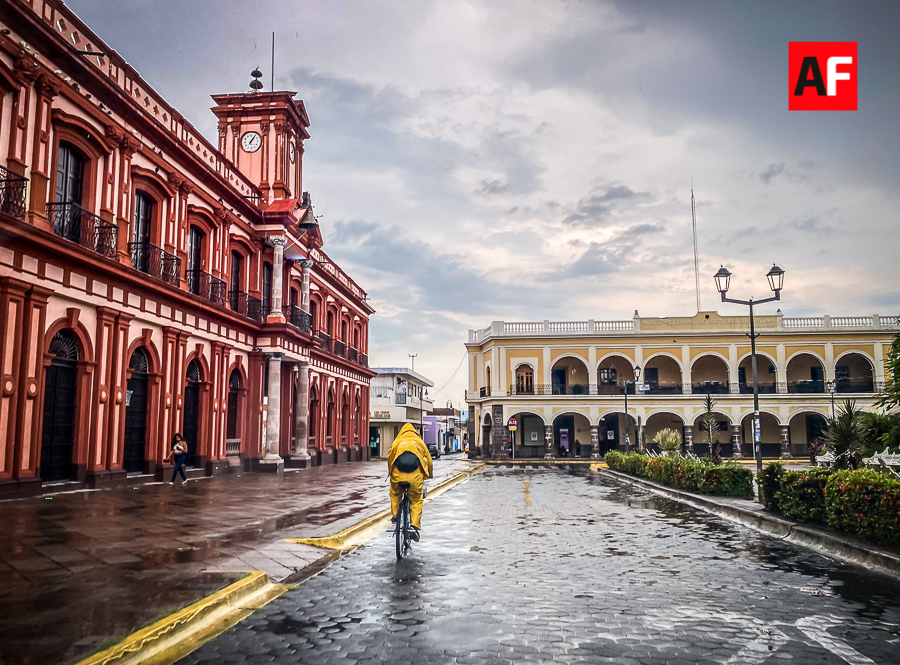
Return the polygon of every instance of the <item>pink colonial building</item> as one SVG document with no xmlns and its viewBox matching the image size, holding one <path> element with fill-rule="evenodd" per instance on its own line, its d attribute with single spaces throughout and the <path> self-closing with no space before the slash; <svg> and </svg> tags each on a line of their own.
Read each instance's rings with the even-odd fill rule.
<svg viewBox="0 0 900 665">
<path fill-rule="evenodd" d="M 4 0 L 0 23 L 0 495 L 35 492 L 47 483 L 95 486 L 164 478 L 169 465 L 164 463 L 172 435 L 181 431 L 189 445 L 188 463 L 194 474 L 218 474 L 234 466 L 263 471 L 366 459 L 369 408 L 368 317 L 373 313 L 364 291 L 325 254 L 309 194 L 302 190 L 304 143 L 309 122 L 304 104 L 288 92 L 214 95 L 219 145 L 209 142 L 59 0 Z"/>
</svg>

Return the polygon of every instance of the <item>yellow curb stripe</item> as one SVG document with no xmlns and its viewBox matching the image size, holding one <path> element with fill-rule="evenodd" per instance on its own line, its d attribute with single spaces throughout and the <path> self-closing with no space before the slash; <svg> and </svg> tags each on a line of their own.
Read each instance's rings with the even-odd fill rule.
<svg viewBox="0 0 900 665">
<path fill-rule="evenodd" d="M 529 484 L 527 477 L 527 469 L 523 469 L 523 487 L 525 503 L 526 506 L 532 506 L 532 500 L 530 491 Z"/>
<path fill-rule="evenodd" d="M 310 545 L 323 548 L 339 550 L 352 549 L 365 543 L 378 533 L 384 530 L 392 515 L 390 509 L 385 509 L 335 534 L 321 537 L 303 538 L 288 538 L 284 540 L 293 543 Z M 477 467 L 456 474 L 429 489 L 425 503 L 430 501 L 454 486 L 467 479 L 470 474 L 481 469 Z"/>
<path fill-rule="evenodd" d="M 252 571 L 249 575 L 221 590 L 134 633 L 112 647 L 79 661 L 76 665 L 170 665 L 191 652 L 210 639 L 225 630 L 289 589 L 291 585 L 271 584 L 265 571 Z"/>
</svg>

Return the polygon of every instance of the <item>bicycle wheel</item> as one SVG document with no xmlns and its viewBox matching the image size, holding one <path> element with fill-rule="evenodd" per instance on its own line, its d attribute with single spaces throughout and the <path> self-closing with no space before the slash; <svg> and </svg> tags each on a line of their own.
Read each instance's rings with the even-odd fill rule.
<svg viewBox="0 0 900 665">
<path fill-rule="evenodd" d="M 405 495 L 403 499 L 401 511 L 402 511 L 402 520 L 404 525 L 403 530 L 404 537 L 403 542 L 404 548 L 404 554 L 408 553 L 411 541 L 410 514 L 410 503 L 408 495 Z"/>
<path fill-rule="evenodd" d="M 401 502 L 396 516 L 395 529 L 395 536 L 396 556 L 398 560 L 402 558 L 405 547 L 405 536 L 403 524 L 403 506 L 405 495 L 401 498 Z"/>
</svg>

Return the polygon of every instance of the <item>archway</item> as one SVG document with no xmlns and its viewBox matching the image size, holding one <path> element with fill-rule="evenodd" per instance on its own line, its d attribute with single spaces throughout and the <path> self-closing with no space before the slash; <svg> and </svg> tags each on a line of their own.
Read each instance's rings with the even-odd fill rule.
<svg viewBox="0 0 900 665">
<path fill-rule="evenodd" d="M 626 424 L 630 451 L 638 451 L 638 444 L 639 436 L 636 418 L 630 414 L 626 421 L 624 412 L 611 412 L 600 418 L 598 429 L 600 455 L 604 456 L 610 450 L 625 452 L 625 444 Z"/>
<path fill-rule="evenodd" d="M 620 376 L 625 383 L 633 380 L 633 362 L 622 355 L 612 355 L 605 358 L 598 364 L 596 381 L 597 379 L 598 394 L 607 395 L 623 394 L 624 389 L 619 383 Z M 632 384 L 627 387 L 630 394 L 634 394 L 634 385 Z"/>
<path fill-rule="evenodd" d="M 187 445 L 188 449 L 185 459 L 185 466 L 190 467 L 196 466 L 198 445 L 200 408 L 200 396 L 201 366 L 198 360 L 194 359 L 189 363 L 186 373 L 186 378 L 182 435 Z"/>
<path fill-rule="evenodd" d="M 70 329 L 63 329 L 56 333 L 50 342 L 49 353 L 54 357 L 45 371 L 40 473 L 41 479 L 46 482 L 66 481 L 73 478 L 74 467 L 73 462 L 75 415 L 77 396 L 77 364 L 79 359 L 78 346 L 75 335 Z"/>
<path fill-rule="evenodd" d="M 716 423 L 712 430 L 712 445 L 719 444 L 719 455 L 723 458 L 729 458 L 733 456 L 733 445 L 731 439 L 731 428 L 730 417 L 719 411 L 715 411 Z M 707 433 L 707 428 L 704 418 L 705 414 L 701 413 L 694 419 L 692 436 L 694 453 L 699 456 L 711 454 L 710 438 Z"/>
<path fill-rule="evenodd" d="M 824 372 L 824 367 L 821 361 L 815 356 L 809 353 L 800 353 L 792 357 L 788 363 L 786 372 L 787 388 L 788 393 L 825 393 Z"/>
<path fill-rule="evenodd" d="M 681 416 L 668 412 L 656 412 L 647 417 L 646 422 L 643 426 L 643 431 L 642 435 L 646 442 L 647 447 L 653 450 L 660 451 L 659 445 L 652 441 L 660 431 L 664 429 L 670 429 L 676 432 L 681 436 L 682 444 L 682 450 L 684 450 L 684 421 Z"/>
<path fill-rule="evenodd" d="M 149 360 L 147 352 L 142 348 L 137 348 L 132 354 L 129 364 L 129 371 L 130 375 L 127 380 L 126 391 L 126 404 L 123 458 L 123 467 L 127 473 L 143 473 L 145 469 L 145 461 L 147 430 L 147 421 L 149 382 Z"/>
<path fill-rule="evenodd" d="M 729 379 L 728 366 L 723 359 L 715 355 L 705 355 L 696 359 L 691 368 L 692 394 L 729 394 Z"/>
<path fill-rule="evenodd" d="M 591 456 L 591 441 L 589 420 L 584 415 L 577 413 L 564 413 L 555 417 L 553 422 L 554 444 L 554 456 L 563 458 L 568 457 L 578 458 Z"/>
<path fill-rule="evenodd" d="M 518 412 L 512 415 L 517 419 L 517 429 L 513 436 L 515 444 L 514 453 L 514 458 L 543 458 L 546 452 L 544 419 L 538 415 L 528 412 Z"/>
<path fill-rule="evenodd" d="M 334 394 L 333 390 L 329 390 L 327 398 L 326 411 L 326 430 L 325 434 L 326 440 L 326 445 L 330 450 L 334 445 L 334 431 L 335 409 Z"/>
<path fill-rule="evenodd" d="M 487 459 L 491 457 L 492 448 L 491 441 L 491 437 L 492 421 L 490 412 L 486 412 L 484 415 L 482 427 L 481 450 L 481 456 Z"/>
<path fill-rule="evenodd" d="M 516 368 L 515 375 L 515 383 L 514 394 L 534 394 L 534 370 L 529 364 L 521 364 Z"/>
<path fill-rule="evenodd" d="M 587 395 L 589 391 L 589 379 L 587 367 L 584 361 L 577 357 L 567 356 L 556 360 L 551 369 L 551 387 L 553 395 Z"/>
<path fill-rule="evenodd" d="M 648 360 L 643 371 L 643 384 L 648 386 L 647 394 L 682 394 L 683 390 L 681 366 L 672 358 L 665 355 L 657 355 Z"/>
<path fill-rule="evenodd" d="M 758 390 L 760 394 L 773 394 L 777 392 L 777 383 L 778 379 L 775 361 L 763 354 L 757 353 L 757 376 Z M 738 385 L 740 394 L 753 394 L 752 355 L 747 355 L 740 362 L 738 368 Z"/>
<path fill-rule="evenodd" d="M 874 393 L 874 369 L 869 359 L 861 353 L 851 352 L 840 357 L 835 364 L 835 385 L 837 393 Z"/>
<path fill-rule="evenodd" d="M 789 439 L 792 455 L 802 457 L 809 457 L 809 443 L 817 439 L 824 443 L 828 428 L 825 416 L 819 412 L 809 411 L 802 411 L 792 415 L 789 424 Z"/>
<path fill-rule="evenodd" d="M 776 416 L 766 412 L 760 412 L 760 440 L 762 457 L 777 458 L 781 456 L 780 426 Z M 754 457 L 753 443 L 754 437 L 753 413 L 744 416 L 741 423 L 742 453 L 745 457 Z"/>
<path fill-rule="evenodd" d="M 318 396 L 318 392 L 315 386 L 310 386 L 310 398 L 308 433 L 308 448 L 313 451 L 317 449 L 317 435 L 319 430 L 320 408 Z"/>
<path fill-rule="evenodd" d="M 236 369 L 231 372 L 229 379 L 227 401 L 226 424 L 226 457 L 238 457 L 240 453 L 241 439 L 238 421 L 239 411 L 239 404 L 242 385 L 241 376 L 239 371 Z"/>
</svg>

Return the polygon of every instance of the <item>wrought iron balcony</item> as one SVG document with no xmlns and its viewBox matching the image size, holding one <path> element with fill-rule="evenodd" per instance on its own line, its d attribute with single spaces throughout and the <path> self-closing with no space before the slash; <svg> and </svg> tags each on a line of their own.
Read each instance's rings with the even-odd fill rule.
<svg viewBox="0 0 900 665">
<path fill-rule="evenodd" d="M 228 292 L 228 304 L 230 309 L 258 322 L 262 322 L 264 318 L 262 314 L 262 301 L 258 298 L 244 291 L 239 291 L 233 290 Z"/>
<path fill-rule="evenodd" d="M 227 285 L 225 281 L 215 277 L 205 271 L 199 270 L 188 270 L 186 273 L 188 291 L 210 302 L 224 307 L 226 303 L 226 295 Z"/>
<path fill-rule="evenodd" d="M 729 384 L 727 381 L 723 382 L 717 381 L 704 381 L 692 383 L 691 390 L 693 394 L 729 394 Z"/>
<path fill-rule="evenodd" d="M 340 340 L 335 339 L 332 343 L 332 350 L 334 354 L 339 356 L 344 357 L 346 352 L 346 346 L 344 342 Z"/>
<path fill-rule="evenodd" d="M 368 368 L 368 358 L 367 354 L 363 353 L 359 353 L 359 361 L 358 359 L 359 364 L 363 367 Z"/>
<path fill-rule="evenodd" d="M 78 244 L 105 257 L 116 260 L 118 230 L 117 226 L 85 210 L 80 206 L 74 203 L 48 203 L 47 212 L 56 235 Z"/>
<path fill-rule="evenodd" d="M 287 322 L 294 326 L 299 328 L 305 332 L 310 333 L 312 328 L 312 322 L 311 315 L 295 305 L 288 305 L 283 307 L 283 312 Z"/>
<path fill-rule="evenodd" d="M 871 380 L 859 379 L 855 380 L 845 379 L 837 379 L 835 388 L 837 393 L 871 393 L 875 392 L 875 383 Z"/>
<path fill-rule="evenodd" d="M 816 380 L 810 379 L 808 380 L 791 381 L 787 383 L 787 393 L 825 393 L 825 382 L 822 380 Z"/>
<path fill-rule="evenodd" d="M 318 331 L 319 343 L 320 348 L 326 351 L 331 351 L 331 337 L 326 333 L 322 331 Z"/>
<path fill-rule="evenodd" d="M 180 281 L 180 271 L 181 259 L 174 255 L 148 242 L 128 244 L 133 268 L 177 287 Z"/>
<path fill-rule="evenodd" d="M 777 385 L 773 382 L 768 384 L 758 384 L 758 394 L 775 394 L 777 391 Z M 741 394 L 753 394 L 753 386 L 751 382 L 750 384 L 744 383 L 732 384 L 738 386 L 738 392 Z"/>
<path fill-rule="evenodd" d="M 23 177 L 13 173 L 4 167 L 0 167 L 0 212 L 15 217 L 20 218 L 24 217 L 25 209 L 25 197 L 28 180 Z"/>
<path fill-rule="evenodd" d="M 407 394 L 403 393 L 399 393 L 395 395 L 395 404 L 399 405 L 403 405 L 407 404 Z"/>
<path fill-rule="evenodd" d="M 347 358 L 353 362 L 358 362 L 359 358 L 359 354 L 357 349 L 350 347 L 348 350 Z"/>
</svg>

